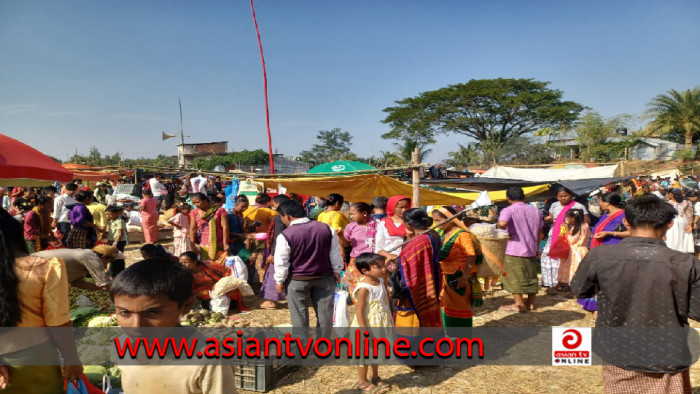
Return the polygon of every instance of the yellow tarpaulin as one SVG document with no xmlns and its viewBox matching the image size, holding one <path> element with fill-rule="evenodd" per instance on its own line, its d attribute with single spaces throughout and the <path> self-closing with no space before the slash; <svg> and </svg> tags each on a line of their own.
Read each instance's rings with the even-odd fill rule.
<svg viewBox="0 0 700 394">
<path fill-rule="evenodd" d="M 365 175 L 318 177 L 310 177 L 287 179 L 282 178 L 266 179 L 259 178 L 255 180 L 264 183 L 265 187 L 271 189 L 277 189 L 279 185 L 294 193 L 324 197 L 332 193 L 340 193 L 346 201 L 359 202 L 370 202 L 373 197 L 384 196 L 402 195 L 411 198 L 412 194 L 412 185 L 407 184 L 389 177 L 379 174 L 367 174 Z M 476 198 L 470 199 L 454 196 L 424 188 L 420 188 L 421 205 L 434 205 L 471 204 Z"/>
<path fill-rule="evenodd" d="M 550 184 L 544 184 L 542 185 L 532 186 L 523 188 L 524 193 L 526 197 L 548 191 Z M 502 190 L 498 191 L 492 191 L 488 192 L 491 201 L 495 203 L 500 202 L 506 201 L 506 190 Z M 470 192 L 468 193 L 447 193 L 453 196 L 460 198 L 475 201 L 479 194 L 478 192 Z"/>
<path fill-rule="evenodd" d="M 347 201 L 358 202 L 370 202 L 373 197 L 382 196 L 404 195 L 410 198 L 412 194 L 412 185 L 407 184 L 389 177 L 379 174 L 368 174 L 364 175 L 292 178 L 288 179 L 283 178 L 265 179 L 259 178 L 255 180 L 262 183 L 269 189 L 277 189 L 280 185 L 293 193 L 324 197 L 332 193 L 340 193 Z M 422 206 L 435 205 L 470 204 L 477 199 L 479 193 L 443 193 L 424 188 L 420 189 L 421 202 Z M 547 190 L 548 184 L 523 188 L 527 196 Z M 505 201 L 505 191 L 488 192 L 493 202 Z"/>
</svg>

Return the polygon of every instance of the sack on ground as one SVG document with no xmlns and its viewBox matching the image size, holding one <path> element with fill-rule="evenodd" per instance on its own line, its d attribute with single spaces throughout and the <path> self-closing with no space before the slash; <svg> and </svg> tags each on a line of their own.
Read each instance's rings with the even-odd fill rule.
<svg viewBox="0 0 700 394">
<path fill-rule="evenodd" d="M 237 278 L 232 276 L 228 276 L 223 278 L 216 283 L 211 291 L 212 297 L 222 295 L 234 290 L 239 290 L 243 296 L 249 296 L 254 295 L 253 289 L 251 287 L 244 278 Z"/>
<path fill-rule="evenodd" d="M 245 264 L 242 259 L 238 256 L 227 256 L 226 258 L 225 265 L 231 269 L 232 275 L 234 277 L 243 279 L 247 281 L 248 275 L 248 270 Z"/>
<path fill-rule="evenodd" d="M 228 314 L 230 305 L 230 298 L 225 294 L 219 296 L 211 298 L 210 303 L 210 308 L 212 312 L 217 312 L 222 314 L 225 316 Z"/>
</svg>

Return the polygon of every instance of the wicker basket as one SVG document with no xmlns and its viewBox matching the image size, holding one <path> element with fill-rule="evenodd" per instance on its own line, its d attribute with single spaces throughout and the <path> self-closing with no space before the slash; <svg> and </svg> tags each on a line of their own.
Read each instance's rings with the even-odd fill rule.
<svg viewBox="0 0 700 394">
<path fill-rule="evenodd" d="M 499 259 L 501 264 L 503 264 L 505 257 L 506 247 L 508 242 L 508 238 L 483 238 L 477 236 L 484 254 L 484 258 L 482 264 L 478 265 L 477 277 L 486 277 L 501 276 L 502 271 L 499 265 L 494 259 Z"/>
</svg>

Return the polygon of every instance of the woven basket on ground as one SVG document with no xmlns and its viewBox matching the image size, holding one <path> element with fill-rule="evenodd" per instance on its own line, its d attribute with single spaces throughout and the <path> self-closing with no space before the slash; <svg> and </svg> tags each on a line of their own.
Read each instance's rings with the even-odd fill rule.
<svg viewBox="0 0 700 394">
<path fill-rule="evenodd" d="M 484 238 L 476 236 L 481 245 L 484 256 L 483 262 L 478 267 L 477 277 L 488 277 L 499 276 L 502 274 L 502 270 L 496 260 L 497 258 L 502 265 L 505 258 L 506 247 L 508 242 L 508 238 Z"/>
</svg>

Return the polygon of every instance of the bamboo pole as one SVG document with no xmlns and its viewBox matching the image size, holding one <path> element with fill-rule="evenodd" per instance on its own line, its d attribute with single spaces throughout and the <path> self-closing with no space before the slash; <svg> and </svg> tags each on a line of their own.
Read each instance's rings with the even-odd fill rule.
<svg viewBox="0 0 700 394">
<path fill-rule="evenodd" d="M 412 171 L 412 178 L 413 194 L 412 207 L 420 207 L 420 172 L 421 167 L 419 167 L 420 163 L 420 149 L 417 145 L 412 154 L 412 162 L 413 166 Z"/>
</svg>

